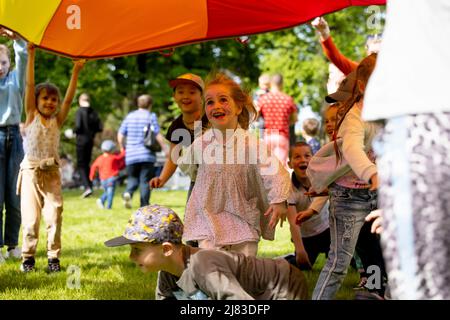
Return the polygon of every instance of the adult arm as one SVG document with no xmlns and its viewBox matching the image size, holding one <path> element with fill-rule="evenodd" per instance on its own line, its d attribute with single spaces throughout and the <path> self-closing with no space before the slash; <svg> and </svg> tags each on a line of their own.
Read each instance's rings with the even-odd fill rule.
<svg viewBox="0 0 450 320">
<path fill-rule="evenodd" d="M 117 137 L 119 148 L 121 151 L 125 149 L 124 147 L 125 135 L 119 132 L 118 133 Z"/>
<path fill-rule="evenodd" d="M 23 93 L 25 86 L 25 82 L 27 66 L 28 55 L 27 46 L 27 42 L 23 39 L 16 35 L 13 46 L 15 53 L 15 68 L 17 71 L 17 84 L 21 92 Z"/>
<path fill-rule="evenodd" d="M 357 68 L 358 63 L 349 59 L 341 53 L 334 43 L 330 35 L 329 25 L 323 17 L 318 17 L 312 21 L 312 25 L 318 32 L 320 36 L 320 41 L 325 54 L 330 61 L 342 72 L 346 75 Z"/>
<path fill-rule="evenodd" d="M 294 126 L 298 119 L 298 110 L 296 105 L 295 104 L 293 99 L 292 98 L 291 112 L 289 118 L 289 124 Z"/>
<path fill-rule="evenodd" d="M 330 35 L 327 40 L 321 42 L 322 47 L 327 58 L 342 72 L 346 75 L 357 69 L 358 63 L 348 58 L 341 53 L 334 43 Z"/>
</svg>

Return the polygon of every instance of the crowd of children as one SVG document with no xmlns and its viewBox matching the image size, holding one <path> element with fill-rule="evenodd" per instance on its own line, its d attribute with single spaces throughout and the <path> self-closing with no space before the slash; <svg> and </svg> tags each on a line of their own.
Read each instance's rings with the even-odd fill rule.
<svg viewBox="0 0 450 320">
<path fill-rule="evenodd" d="M 185 73 L 169 81 L 174 99 L 182 114 L 172 122 L 165 136 L 170 145 L 167 159 L 159 176 L 152 178 L 141 192 L 141 206 L 132 216 L 123 235 L 107 242 L 107 246 L 131 244 L 130 258 L 146 272 L 160 271 L 156 298 L 224 299 L 308 299 L 305 278 L 301 270 L 310 270 L 322 252 L 327 259 L 313 290 L 312 299 L 333 299 L 342 284 L 353 256 L 357 252 L 365 269 L 376 265 L 381 271 L 381 285 L 372 291 L 383 299 L 387 278 L 378 237 L 370 228 L 379 229 L 379 221 L 373 225 L 366 219 L 377 206 L 378 172 L 371 143 L 379 128 L 374 124 L 363 121 L 361 117 L 365 89 L 376 63 L 377 55 L 371 54 L 359 63 L 350 63 L 340 56 L 334 55 L 346 76 L 336 92 L 326 97 L 330 104 L 324 114 L 324 129 L 335 151 L 334 158 L 336 164 L 345 161 L 348 169 L 345 174 L 333 178 L 324 193 L 318 194 L 311 184 L 316 177 L 309 169 L 316 154 L 320 158 L 319 120 L 307 118 L 303 124 L 303 141 L 292 144 L 280 158 L 252 129 L 252 124 L 268 107 L 263 103 L 256 108 L 255 103 L 270 92 L 265 86 L 254 98 L 225 73 L 214 73 L 205 81 L 198 75 Z M 23 88 L 26 119 L 24 129 L 27 139 L 27 149 L 17 173 L 17 194 L 19 194 L 23 235 L 20 269 L 24 272 L 34 271 L 41 216 L 47 225 L 48 272 L 60 272 L 61 237 L 63 202 L 61 187 L 59 147 L 60 130 L 68 115 L 84 60 L 75 60 L 70 82 L 63 100 L 57 87 L 50 83 L 34 84 L 35 46 L 29 42 L 25 88 L 23 61 L 17 63 L 17 89 L 1 88 L 0 99 L 9 94 L 21 110 L 16 96 Z M 102 153 L 92 164 L 89 177 L 92 182 L 98 174 L 104 192 L 96 202 L 100 209 L 111 209 L 119 173 L 132 157 L 122 141 L 128 135 L 143 140 L 143 131 L 127 127 L 128 122 L 137 125 L 139 116 L 134 120 L 124 121 L 119 132 L 120 153 L 116 153 L 116 144 L 111 140 L 102 141 Z M 148 205 L 149 188 L 162 188 L 178 167 L 191 178 L 183 225 L 178 215 L 169 208 L 157 205 Z M 288 219 L 294 253 L 282 259 L 263 259 L 257 257 L 259 240 L 264 239 L 273 240 L 276 226 Z M 15 229 L 4 238 L 11 256 L 18 244 Z M 128 202 L 138 185 L 137 181 L 123 194 Z M 285 124 L 296 111 L 290 98 Z M 0 46 L 0 60 L 9 60 L 9 54 Z M 320 21 L 321 32 L 326 33 L 324 22 Z M 15 56 L 26 58 L 18 48 Z M 284 165 L 287 151 L 289 172 Z M 5 76 L 0 68 L 0 81 Z M 183 243 L 195 243 L 198 248 Z M 151 96 L 140 96 L 151 101 Z"/>
</svg>

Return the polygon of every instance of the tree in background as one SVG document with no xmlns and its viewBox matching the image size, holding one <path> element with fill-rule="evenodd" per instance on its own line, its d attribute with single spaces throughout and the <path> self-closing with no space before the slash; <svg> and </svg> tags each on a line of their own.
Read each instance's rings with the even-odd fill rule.
<svg viewBox="0 0 450 320">
<path fill-rule="evenodd" d="M 284 75 L 284 84 L 286 93 L 294 97 L 295 102 L 300 103 L 300 107 L 310 105 L 314 111 L 320 111 L 326 92 L 326 86 L 328 75 L 328 62 L 324 55 L 317 35 L 313 27 L 308 23 L 296 27 L 292 29 L 258 35 L 253 42 L 260 59 L 259 69 L 263 72 L 274 73 L 278 72 Z M 356 61 L 360 61 L 365 55 L 365 44 L 367 35 L 381 32 L 384 7 L 380 6 L 381 16 L 375 17 L 373 11 L 363 7 L 353 7 L 324 16 L 330 27 L 331 34 L 337 46 L 343 54 Z M 381 26 L 374 24 L 374 19 L 379 21 Z"/>
<path fill-rule="evenodd" d="M 316 111 L 320 110 L 326 90 L 328 64 L 321 49 L 318 37 L 310 24 L 303 24 L 292 29 L 251 36 L 248 44 L 243 44 L 231 39 L 212 41 L 176 48 L 172 56 L 166 57 L 157 52 L 117 58 L 88 61 L 79 80 L 78 92 L 87 91 L 91 97 L 91 104 L 98 112 L 104 124 L 103 139 L 115 139 L 117 130 L 121 121 L 128 112 L 135 107 L 135 99 L 139 94 L 150 93 L 154 99 L 153 111 L 158 115 L 163 132 L 180 112 L 172 100 L 172 92 L 166 81 L 186 72 L 192 72 L 205 77 L 212 71 L 226 70 L 238 77 L 244 86 L 249 89 L 256 88 L 259 75 L 263 72 L 273 73 L 278 72 L 284 75 L 285 92 L 294 97 L 295 101 L 302 106 L 309 105 Z M 352 7 L 325 16 L 330 26 L 332 36 L 338 46 L 345 55 L 357 61 L 363 57 L 365 50 L 364 46 L 366 35 L 380 32 L 369 29 L 367 21 L 372 17 L 363 7 Z M 67 76 L 70 72 L 72 64 L 70 59 L 39 50 L 36 55 L 36 82 L 51 81 L 63 90 L 67 87 Z M 75 141 L 61 136 L 61 153 L 75 155 Z M 77 108 L 73 107 L 63 130 L 74 127 L 74 115 Z M 97 141 L 94 151 L 94 157 L 100 152 L 99 147 L 101 141 Z"/>
</svg>

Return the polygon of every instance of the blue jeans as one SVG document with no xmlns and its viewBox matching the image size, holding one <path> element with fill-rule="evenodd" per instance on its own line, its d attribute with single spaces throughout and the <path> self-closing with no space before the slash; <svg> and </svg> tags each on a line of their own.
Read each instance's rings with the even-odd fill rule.
<svg viewBox="0 0 450 320">
<path fill-rule="evenodd" d="M 18 239 L 21 222 L 20 199 L 16 192 L 17 179 L 20 168 L 20 164 L 23 159 L 24 155 L 22 140 L 18 126 L 8 126 L 4 127 L 0 127 L 0 248 L 6 245 L 9 247 L 14 247 L 18 245 Z M 5 208 L 5 226 L 3 234 L 3 208 Z"/>
<path fill-rule="evenodd" d="M 137 163 L 131 164 L 126 166 L 127 174 L 127 186 L 125 192 L 127 192 L 132 196 L 139 186 L 140 190 L 140 207 L 149 205 L 150 193 L 150 189 L 149 182 L 154 176 L 154 163 L 146 162 L 144 163 Z"/>
<path fill-rule="evenodd" d="M 330 229 L 331 243 L 327 261 L 320 274 L 313 293 L 312 300 L 327 300 L 334 299 L 347 273 L 356 245 L 360 231 L 365 221 L 365 217 L 373 210 L 377 208 L 377 192 L 366 189 L 352 189 L 340 186 L 336 184 L 332 184 L 329 188 L 330 192 Z"/>
<path fill-rule="evenodd" d="M 116 182 L 118 177 L 112 177 L 101 181 L 101 185 L 104 191 L 104 192 L 100 198 L 101 201 L 104 206 L 106 201 L 107 204 L 106 206 L 107 210 L 112 208 L 113 199 L 115 191 Z"/>
</svg>

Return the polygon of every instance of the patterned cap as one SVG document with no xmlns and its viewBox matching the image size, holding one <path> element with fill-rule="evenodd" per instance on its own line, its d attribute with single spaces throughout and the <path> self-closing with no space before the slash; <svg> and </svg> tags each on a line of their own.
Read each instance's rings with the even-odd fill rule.
<svg viewBox="0 0 450 320">
<path fill-rule="evenodd" d="M 200 89 L 201 92 L 205 91 L 204 90 L 204 83 L 201 77 L 197 75 L 191 73 L 187 73 L 179 76 L 175 79 L 170 80 L 169 83 L 170 87 L 175 89 L 177 85 L 184 83 L 188 83 L 192 84 Z"/>
<path fill-rule="evenodd" d="M 183 227 L 181 220 L 175 212 L 172 209 L 155 204 L 140 208 L 132 214 L 124 233 L 123 236 L 114 238 L 105 242 L 105 246 L 112 247 L 143 242 L 145 243 L 160 244 L 164 242 L 170 242 L 176 244 L 180 244 L 182 241 Z"/>
</svg>

